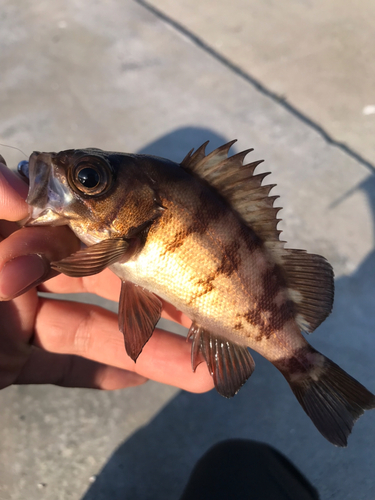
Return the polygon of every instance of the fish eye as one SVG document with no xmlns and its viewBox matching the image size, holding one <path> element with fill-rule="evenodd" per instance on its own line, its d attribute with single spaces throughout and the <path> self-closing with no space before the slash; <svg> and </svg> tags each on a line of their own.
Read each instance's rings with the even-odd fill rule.
<svg viewBox="0 0 375 500">
<path fill-rule="evenodd" d="M 76 191 L 83 194 L 92 196 L 101 194 L 108 189 L 111 184 L 112 174 L 110 167 L 105 161 L 100 158 L 87 157 L 80 160 L 71 170 L 68 175 L 69 182 L 72 188 Z"/>
<path fill-rule="evenodd" d="M 91 188 L 96 188 L 100 182 L 100 176 L 98 172 L 93 168 L 87 167 L 85 167 L 77 173 L 77 179 L 80 184 L 86 188 L 93 189 Z"/>
</svg>

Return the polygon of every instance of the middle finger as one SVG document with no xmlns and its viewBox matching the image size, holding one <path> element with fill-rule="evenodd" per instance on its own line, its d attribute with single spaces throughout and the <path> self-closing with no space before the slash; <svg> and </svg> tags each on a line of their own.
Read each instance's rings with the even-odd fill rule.
<svg viewBox="0 0 375 500">
<path fill-rule="evenodd" d="M 194 373 L 191 368 L 191 345 L 181 336 L 157 329 L 145 346 L 136 363 L 126 354 L 123 336 L 118 330 L 117 315 L 96 306 L 60 301 L 41 299 L 39 311 L 35 327 L 34 345 L 48 351 L 61 354 L 75 354 L 95 361 L 127 370 L 133 371 L 147 378 L 179 387 L 194 392 L 201 392 L 211 389 L 213 385 L 212 379 L 207 369 L 203 366 L 199 365 Z"/>
</svg>

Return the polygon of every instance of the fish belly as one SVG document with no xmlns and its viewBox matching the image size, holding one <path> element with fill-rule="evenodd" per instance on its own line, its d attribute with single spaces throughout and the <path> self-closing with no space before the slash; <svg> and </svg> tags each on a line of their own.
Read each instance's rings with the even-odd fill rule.
<svg viewBox="0 0 375 500">
<path fill-rule="evenodd" d="M 285 344 L 285 337 L 291 334 L 296 336 L 294 343 L 299 343 L 303 339 L 294 320 L 293 313 L 279 269 L 270 259 L 260 242 L 256 240 L 249 229 L 242 226 L 230 212 L 219 220 L 209 225 L 204 233 L 197 231 L 189 231 L 185 224 L 173 222 L 173 229 L 162 223 L 158 231 L 150 231 L 144 248 L 136 257 L 123 264 L 115 264 L 110 267 L 122 280 L 128 280 L 151 291 L 172 304 L 201 326 L 213 333 L 240 344 L 253 348 L 272 361 L 278 357 L 284 356 L 284 352 L 280 354 L 281 344 Z"/>
</svg>

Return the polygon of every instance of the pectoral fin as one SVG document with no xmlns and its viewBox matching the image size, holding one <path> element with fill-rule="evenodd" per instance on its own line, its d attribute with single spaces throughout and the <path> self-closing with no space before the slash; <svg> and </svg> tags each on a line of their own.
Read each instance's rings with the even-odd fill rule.
<svg viewBox="0 0 375 500">
<path fill-rule="evenodd" d="M 119 260 L 125 261 L 133 255 L 138 245 L 121 238 L 119 239 L 108 239 L 81 250 L 59 261 L 51 262 L 51 268 L 71 277 L 83 277 L 96 274 L 104 270 L 105 268 Z"/>
<path fill-rule="evenodd" d="M 161 315 L 162 305 L 161 301 L 152 293 L 139 286 L 136 285 L 129 281 L 123 281 L 122 284 L 119 305 L 119 329 L 124 335 L 126 352 L 135 362 L 144 346 L 150 338 Z"/>
<path fill-rule="evenodd" d="M 229 341 L 219 336 L 213 334 L 194 323 L 194 321 L 188 333 L 188 337 L 192 337 L 192 365 L 194 372 L 196 367 L 200 362 L 199 356 L 200 352 L 203 354 L 217 390 L 223 396 L 229 398 L 235 395 L 251 375 L 254 370 L 255 366 L 254 360 L 246 347 Z"/>
</svg>

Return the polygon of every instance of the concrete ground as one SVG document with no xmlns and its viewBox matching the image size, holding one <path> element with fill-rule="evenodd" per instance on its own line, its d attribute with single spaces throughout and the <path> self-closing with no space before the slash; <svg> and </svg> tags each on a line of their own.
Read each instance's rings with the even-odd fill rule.
<svg viewBox="0 0 375 500">
<path fill-rule="evenodd" d="M 87 0 L 20 2 L 3 1 L 0 16 L 0 143 L 22 148 L 28 156 L 33 149 L 50 151 L 89 146 L 132 152 L 141 151 L 179 160 L 192 148 L 209 139 L 211 148 L 237 137 L 236 151 L 254 146 L 253 158 L 263 158 L 280 199 L 283 235 L 289 246 L 323 254 L 334 266 L 336 277 L 336 296 L 333 314 L 310 338 L 313 345 L 375 391 L 375 296 L 375 241 L 374 115 L 372 18 L 373 2 L 365 1 L 352 12 L 348 2 L 293 2 L 231 2 L 230 10 L 226 2 L 167 2 L 120 1 L 91 2 Z M 319 490 L 322 499 L 374 500 L 375 496 L 375 413 L 368 412 L 357 424 L 346 449 L 336 449 L 320 436 L 299 406 L 283 378 L 268 362 L 254 355 L 257 366 L 254 375 L 234 399 L 226 401 L 214 392 L 195 396 L 151 382 L 139 388 L 109 393 L 42 386 L 11 387 L 0 392 L 0 499 L 84 500 L 125 499 L 178 499 L 195 461 L 213 444 L 232 436 L 267 441 L 290 458 Z M 25 158 L 13 149 L 0 147 L 10 166 Z M 287 102 L 276 95 L 286 94 Z"/>
<path fill-rule="evenodd" d="M 206 0 L 202 2 L 187 0 L 139 0 L 144 5 L 151 6 L 194 34 L 208 49 L 250 77 L 275 99 L 280 100 L 311 121 L 310 125 L 320 126 L 330 138 L 341 143 L 374 164 L 375 158 L 375 92 L 374 88 L 375 74 L 374 54 L 375 36 L 374 24 L 375 14 L 375 3 L 367 0 L 360 1 L 354 9 L 352 0 L 328 1 L 324 0 L 304 1 L 287 0 L 282 2 L 249 0 L 238 0 L 231 2 L 224 0 Z"/>
</svg>

